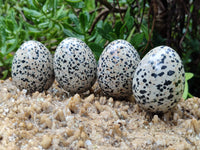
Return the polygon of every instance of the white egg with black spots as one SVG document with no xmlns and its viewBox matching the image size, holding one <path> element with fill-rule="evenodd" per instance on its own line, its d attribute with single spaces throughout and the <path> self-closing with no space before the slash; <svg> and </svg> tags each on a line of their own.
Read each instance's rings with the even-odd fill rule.
<svg viewBox="0 0 200 150">
<path fill-rule="evenodd" d="M 31 40 L 26 42 L 22 44 L 15 54 L 13 59 L 12 66 L 12 80 L 15 85 L 21 90 L 26 89 L 28 93 L 31 93 L 37 91 L 41 92 L 50 88 L 54 80 L 53 61 L 52 55 L 51 54 L 47 48 L 41 43 L 40 42 Z"/>
<path fill-rule="evenodd" d="M 102 90 L 106 95 L 111 96 L 115 98 L 123 98 L 128 97 L 132 95 L 132 82 L 134 73 L 137 66 L 140 61 L 140 57 L 138 53 L 134 47 L 128 42 L 124 40 L 116 40 L 107 45 L 100 57 L 98 62 L 97 73 L 97 77 L 99 85 Z"/>
<path fill-rule="evenodd" d="M 181 98 L 183 94 L 185 81 L 185 73 L 183 65 L 181 60 L 179 56 L 176 51 L 171 48 L 167 46 L 160 46 L 153 49 L 146 54 L 139 64 L 135 72 L 133 83 L 133 91 L 135 98 L 136 102 L 143 108 L 148 111 L 153 112 L 161 112 L 163 113 L 168 111 L 174 107 Z"/>
<path fill-rule="evenodd" d="M 71 37 L 63 40 L 58 46 L 55 53 L 54 58 L 54 66 L 55 76 L 57 81 L 62 88 L 72 94 L 77 93 L 81 93 L 86 91 L 90 89 L 94 83 L 96 79 L 96 72 L 97 66 L 95 58 L 90 48 L 82 41 L 76 38 L 71 38 Z"/>
</svg>

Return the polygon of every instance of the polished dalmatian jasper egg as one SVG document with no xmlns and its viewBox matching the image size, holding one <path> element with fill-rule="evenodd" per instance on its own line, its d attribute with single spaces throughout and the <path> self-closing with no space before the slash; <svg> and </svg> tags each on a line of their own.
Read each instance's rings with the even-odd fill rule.
<svg viewBox="0 0 200 150">
<path fill-rule="evenodd" d="M 153 49 L 146 54 L 139 64 L 135 72 L 133 82 L 133 91 L 136 101 L 140 106 L 146 110 L 154 113 L 159 112 L 163 113 L 168 111 L 174 107 L 181 98 L 183 94 L 185 81 L 185 73 L 183 65 L 181 60 L 179 56 L 176 51 L 171 48 L 167 46 L 160 46 Z"/>
<path fill-rule="evenodd" d="M 96 72 L 97 66 L 95 58 L 90 48 L 82 41 L 76 38 L 74 38 L 70 37 L 63 40 L 58 46 L 55 53 L 54 58 L 54 66 L 55 76 L 57 81 L 62 88 L 72 94 L 85 92 L 86 91 L 90 89 L 94 83 L 96 79 Z"/>
<path fill-rule="evenodd" d="M 132 82 L 134 73 L 137 66 L 140 61 L 140 57 L 138 53 L 134 47 L 128 42 L 124 40 L 116 40 L 107 45 L 107 46 L 102 53 L 100 57 L 98 62 L 97 73 L 97 77 L 100 87 L 105 94 L 113 97 L 119 99 L 131 96 L 132 94 Z"/>
<path fill-rule="evenodd" d="M 53 61 L 52 55 L 51 54 L 47 48 L 41 43 L 40 42 L 31 40 L 26 42 L 22 44 L 15 54 L 13 59 L 12 66 L 12 80 L 15 85 L 21 90 L 26 89 L 28 93 L 31 93 L 37 91 L 41 92 L 48 89 L 52 84 L 54 80 Z"/>
</svg>

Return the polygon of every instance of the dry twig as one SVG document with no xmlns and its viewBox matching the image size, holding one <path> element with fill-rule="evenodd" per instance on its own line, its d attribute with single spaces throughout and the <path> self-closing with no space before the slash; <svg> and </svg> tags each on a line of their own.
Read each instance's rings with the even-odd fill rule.
<svg viewBox="0 0 200 150">
<path fill-rule="evenodd" d="M 88 34 L 91 34 L 95 26 L 100 19 L 104 20 L 108 15 L 110 12 L 116 13 L 120 13 L 120 17 L 121 16 L 123 22 L 123 18 L 122 13 L 125 13 L 127 11 L 127 7 L 122 7 L 122 9 L 119 5 L 119 3 L 117 4 L 118 6 L 118 8 L 114 7 L 106 0 L 98 0 L 96 1 L 101 2 L 99 3 L 103 5 L 106 7 L 100 7 L 101 9 L 99 10 L 102 10 L 95 19 L 94 22 L 93 22 L 91 27 L 88 32 L 90 33 Z M 118 3 L 118 0 L 117 1 Z"/>
<path fill-rule="evenodd" d="M 95 19 L 94 22 L 93 22 L 91 27 L 88 32 L 89 32 L 90 35 L 93 30 L 98 21 L 104 16 L 107 16 L 109 12 L 110 11 L 106 8 L 102 11 L 101 11 Z"/>
</svg>

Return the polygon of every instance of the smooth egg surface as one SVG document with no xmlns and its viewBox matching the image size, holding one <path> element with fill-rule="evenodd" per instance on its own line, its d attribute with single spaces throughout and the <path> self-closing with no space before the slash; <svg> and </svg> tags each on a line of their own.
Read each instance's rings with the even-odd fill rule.
<svg viewBox="0 0 200 150">
<path fill-rule="evenodd" d="M 147 53 L 141 61 L 136 69 L 135 74 L 133 80 L 133 93 L 135 97 L 136 102 L 143 108 L 148 111 L 153 112 L 166 112 L 174 107 L 181 98 L 183 94 L 185 81 L 185 73 L 183 65 L 181 60 L 179 56 L 176 51 L 171 48 L 167 46 L 158 46 Z"/>
<path fill-rule="evenodd" d="M 26 89 L 28 93 L 31 93 L 37 91 L 41 92 L 50 88 L 54 80 L 53 61 L 52 55 L 51 54 L 47 48 L 41 43 L 40 42 L 31 40 L 26 42 L 22 44 L 15 54 L 13 59 L 12 66 L 12 80 L 15 85 L 21 90 Z"/>
<path fill-rule="evenodd" d="M 63 40 L 58 46 L 55 53 L 54 58 L 54 66 L 55 76 L 57 81 L 62 88 L 72 94 L 77 93 L 81 93 L 86 91 L 90 89 L 94 83 L 96 79 L 96 71 L 97 67 L 96 60 L 90 48 L 82 41 L 76 38 L 74 38 L 70 37 Z"/>
<path fill-rule="evenodd" d="M 97 73 L 97 77 L 99 85 L 102 90 L 106 95 L 111 96 L 115 98 L 123 98 L 128 97 L 132 95 L 132 82 L 134 73 L 137 66 L 140 60 L 140 57 L 138 53 L 134 47 L 128 42 L 124 40 L 116 40 L 107 45 L 107 46 L 102 53 L 100 57 L 98 62 Z"/>
</svg>

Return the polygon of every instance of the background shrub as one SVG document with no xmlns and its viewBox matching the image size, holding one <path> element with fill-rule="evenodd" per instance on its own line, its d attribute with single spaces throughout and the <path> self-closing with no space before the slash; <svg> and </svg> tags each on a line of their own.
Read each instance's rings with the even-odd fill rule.
<svg viewBox="0 0 200 150">
<path fill-rule="evenodd" d="M 182 58 L 186 72 L 191 72 L 195 75 L 188 83 L 191 94 L 200 97 L 199 91 L 200 79 L 200 26 L 200 11 L 199 13 L 200 4 L 200 0 L 187 0 L 183 1 L 177 0 L 170 1 L 166 0 L 95 0 L 14 0 L 0 0 L 0 78 L 5 79 L 10 76 L 13 56 L 16 51 L 23 42 L 29 40 L 37 40 L 42 42 L 53 54 L 60 41 L 67 37 L 76 37 L 86 42 L 93 51 L 97 60 L 105 46 L 110 42 L 116 39 L 124 39 L 130 42 L 138 51 L 142 57 L 152 48 L 159 45 L 166 45 L 170 46 L 176 50 Z"/>
</svg>

